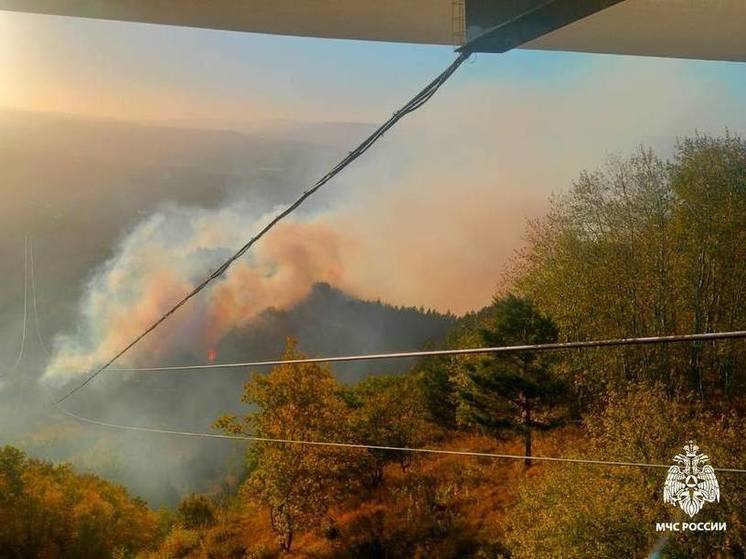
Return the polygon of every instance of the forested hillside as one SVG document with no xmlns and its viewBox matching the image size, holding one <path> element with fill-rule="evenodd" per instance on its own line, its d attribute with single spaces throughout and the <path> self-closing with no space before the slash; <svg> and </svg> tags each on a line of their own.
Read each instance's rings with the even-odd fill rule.
<svg viewBox="0 0 746 559">
<path fill-rule="evenodd" d="M 284 365 L 251 374 L 235 399 L 238 409 L 214 419 L 217 431 L 296 441 L 320 441 L 526 455 L 520 460 L 261 442 L 247 445 L 242 467 L 233 482 L 208 494 L 187 496 L 175 510 L 156 513 L 136 508 L 136 518 L 147 528 L 106 544 L 121 557 L 160 558 L 402 558 L 605 558 L 661 556 L 671 558 L 733 558 L 746 556 L 746 474 L 718 470 L 746 467 L 745 342 L 734 340 L 670 345 L 429 358 L 417 362 L 397 373 L 344 382 L 327 365 Z M 553 200 L 548 215 L 529 226 L 529 243 L 516 257 L 492 303 L 452 324 L 445 346 L 469 347 L 746 329 L 746 141 L 727 134 L 721 137 L 697 136 L 680 141 L 670 162 L 644 149 L 580 176 L 570 189 Z M 696 521 L 727 522 L 727 531 L 656 533 L 655 523 L 689 520 L 683 511 L 662 501 L 666 469 L 544 462 L 536 458 L 550 456 L 667 465 L 688 441 L 693 439 L 710 458 L 720 483 L 721 500 L 705 504 Z M 30 557 L 28 530 L 9 530 L 3 520 L 0 556 Z M 49 510 L 76 499 L 74 490 L 60 485 Z M 302 357 L 308 349 L 291 338 L 284 351 L 287 359 Z M 108 500 L 105 510 L 131 511 L 131 501 L 121 497 Z M 0 488 L 14 482 L 18 467 L 2 465 Z M 0 518 L 15 518 L 16 502 L 0 499 Z M 65 517 L 74 531 L 87 525 L 86 516 Z M 277 324 L 294 325 L 298 319 L 289 311 Z M 51 466 L 27 462 L 28 468 L 55 471 Z M 46 557 L 62 557 L 58 549 L 49 545 Z M 412 325 L 426 320 L 412 311 Z"/>
<path fill-rule="evenodd" d="M 529 297 L 555 321 L 564 340 L 739 330 L 746 326 L 746 158 L 743 139 L 727 135 L 719 140 L 702 135 L 680 141 L 672 162 L 664 162 L 644 148 L 626 160 L 615 160 L 596 172 L 582 174 L 571 191 L 555 199 L 549 216 L 530 226 L 530 246 L 520 255 L 514 274 L 514 287 Z M 727 405 L 745 389 L 746 344 L 737 341 L 729 343 L 662 346 L 644 350 L 587 352 L 566 361 L 565 370 L 579 395 L 589 401 L 626 382 L 661 382 L 670 394 L 688 395 L 711 406 Z"/>
<path fill-rule="evenodd" d="M 98 559 L 102 557 L 130 557 L 151 545 L 158 536 L 158 519 L 156 513 L 148 509 L 144 502 L 129 495 L 125 489 L 92 475 L 76 475 L 68 465 L 57 465 L 32 459 L 13 447 L 0 448 L 0 557 L 44 558 L 73 557 L 84 559 Z"/>
<path fill-rule="evenodd" d="M 407 350 L 441 345 L 448 332 L 457 322 L 457 317 L 422 309 L 397 307 L 377 301 L 362 301 L 326 284 L 316 284 L 305 299 L 289 309 L 269 309 L 244 326 L 233 331 L 215 347 L 212 359 L 220 362 L 277 359 L 282 353 L 287 337 L 295 336 L 310 355 L 337 355 Z M 164 442 L 119 431 L 102 431 L 72 422 L 44 406 L 37 415 L 19 426 L 29 434 L 24 440 L 25 448 L 34 455 L 57 460 L 68 460 L 127 486 L 155 506 L 175 505 L 185 492 L 210 490 L 235 474 L 237 449 L 225 442 L 201 439 L 172 439 Z M 196 431 L 204 430 L 213 418 L 223 413 L 242 410 L 238 396 L 246 377 L 246 369 L 231 370 L 210 370 L 196 374 L 175 372 L 166 374 L 125 376 L 113 373 L 99 383 L 100 398 L 80 398 L 73 407 L 77 412 L 106 421 L 129 423 L 135 417 L 138 424 Z M 342 382 L 353 383 L 369 375 L 404 373 L 415 361 L 387 360 L 342 364 L 334 368 L 335 376 Z M 173 356 L 171 363 L 205 362 L 209 356 L 196 352 Z M 6 388 L 3 395 L 9 403 L 17 398 L 26 385 Z M 168 448 L 154 465 L 148 458 L 154 450 Z M 0 424 L 0 438 L 5 427 L 12 434 L 12 426 Z"/>
</svg>

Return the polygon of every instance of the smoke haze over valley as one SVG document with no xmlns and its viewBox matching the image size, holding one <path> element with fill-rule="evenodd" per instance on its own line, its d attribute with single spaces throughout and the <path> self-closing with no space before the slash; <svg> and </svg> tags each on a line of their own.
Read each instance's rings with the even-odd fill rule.
<svg viewBox="0 0 746 559">
<path fill-rule="evenodd" d="M 0 305 L 8 319 L 1 324 L 5 375 L 0 381 L 0 399 L 3 403 L 2 436 L 20 442 L 35 455 L 67 460 L 123 481 L 156 503 L 176 501 L 182 493 L 221 481 L 217 473 L 233 446 L 200 441 L 167 441 L 173 448 L 157 466 L 146 459 L 161 442 L 135 435 L 100 431 L 73 424 L 46 406 L 67 380 L 74 380 L 121 345 L 247 237 L 266 214 L 295 195 L 342 152 L 337 142 L 366 131 L 359 125 L 299 125 L 300 130 L 312 130 L 313 143 L 287 139 L 289 122 L 259 137 L 227 131 L 150 126 L 44 114 L 5 112 L 0 115 L 3 195 L 7 198 L 2 225 L 7 282 L 0 291 Z M 330 214 L 329 201 L 320 200 L 299 219 L 289 222 L 210 292 L 208 300 L 199 301 L 124 364 L 177 363 L 278 358 L 287 335 L 297 335 L 306 351 L 316 354 L 409 350 L 440 341 L 454 322 L 454 317 L 363 302 L 328 285 L 355 288 L 342 269 L 341 260 L 356 244 L 335 225 L 322 225 L 318 216 Z M 203 430 L 220 414 L 235 408 L 247 371 L 142 377 L 108 374 L 92 386 L 90 395 L 71 402 L 75 409 L 104 420 L 186 429 Z M 23 324 L 23 248 L 25 234 L 32 233 L 40 342 L 30 315 L 24 354 L 17 370 L 10 369 Z M 402 363 L 379 363 L 337 367 L 341 379 L 352 382 L 364 375 L 401 370 Z M 378 299 L 373 290 L 359 288 L 357 295 Z M 21 414 L 13 401 L 22 399 Z"/>
<path fill-rule="evenodd" d="M 591 83 L 564 87 L 561 98 L 528 85 L 489 87 L 469 81 L 460 89 L 445 88 L 432 103 L 390 135 L 273 232 L 214 285 L 118 364 L 142 366 L 278 358 L 287 334 L 298 336 L 302 350 L 318 355 L 412 350 L 440 343 L 457 316 L 488 305 L 515 250 L 522 245 L 527 220 L 543 215 L 549 195 L 568 186 L 582 168 L 596 168 L 611 152 L 627 153 L 642 141 L 668 153 L 676 135 L 697 128 L 718 131 L 733 100 L 724 94 L 717 109 L 705 110 L 698 87 L 681 71 L 655 72 L 645 63 L 627 63 Z M 4 280 L 0 288 L 0 366 L 10 374 L 0 380 L 3 436 L 37 455 L 66 460 L 122 481 L 155 503 L 175 501 L 181 494 L 221 482 L 220 468 L 235 447 L 225 443 L 186 441 L 108 432 L 75 424 L 48 409 L 47 403 L 96 364 L 112 355 L 310 184 L 372 129 L 365 123 L 169 119 L 142 123 L 9 110 L 0 111 L 0 246 Z M 102 420 L 205 431 L 218 414 L 239 408 L 238 394 L 247 371 L 206 371 L 145 376 L 105 373 L 71 401 L 72 408 Z M 23 322 L 24 235 L 33 237 L 40 344 L 31 313 L 25 355 L 17 370 L 12 370 Z M 370 374 L 402 371 L 409 363 L 334 366 L 340 380 L 352 382 Z M 155 463 L 148 458 L 163 443 L 173 449 Z"/>
</svg>

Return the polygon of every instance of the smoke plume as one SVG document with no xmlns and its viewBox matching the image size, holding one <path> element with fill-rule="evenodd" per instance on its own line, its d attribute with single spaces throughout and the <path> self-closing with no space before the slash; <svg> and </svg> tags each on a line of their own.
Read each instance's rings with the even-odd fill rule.
<svg viewBox="0 0 746 559">
<path fill-rule="evenodd" d="M 692 124 L 704 130 L 717 128 L 721 118 L 697 111 L 697 87 L 674 63 L 664 72 L 648 62 L 623 62 L 558 85 L 553 90 L 502 83 L 488 85 L 469 83 L 459 89 L 447 88 L 413 117 L 406 120 L 291 219 L 283 222 L 219 280 L 126 357 L 120 364 L 156 364 L 187 348 L 207 357 L 212 346 L 234 327 L 244 324 L 269 307 L 288 308 L 305 296 L 314 282 L 325 281 L 357 297 L 460 313 L 488 304 L 512 251 L 521 245 L 525 219 L 541 215 L 548 194 L 566 187 L 582 168 L 594 168 L 611 152 L 628 153 L 642 142 L 670 147 L 674 135 L 690 133 Z M 245 241 L 275 212 L 270 208 L 257 207 L 251 197 L 236 193 L 217 210 L 174 205 L 160 209 L 137 225 L 123 240 L 111 258 L 93 274 L 81 303 L 79 330 L 56 337 L 54 356 L 44 378 L 60 380 L 83 373 L 120 349 Z"/>
<path fill-rule="evenodd" d="M 223 336 L 271 307 L 286 309 L 303 299 L 316 282 L 327 282 L 359 297 L 461 312 L 486 303 L 496 284 L 500 269 L 516 242 L 515 235 L 505 236 L 505 230 L 519 231 L 528 205 L 499 204 L 489 189 L 471 189 L 474 196 L 455 204 L 444 188 L 432 188 L 433 196 L 416 205 L 407 193 L 362 205 L 361 209 L 300 216 L 280 223 L 262 242 L 156 332 L 141 343 L 119 363 L 137 366 L 164 362 L 171 355 L 188 352 L 207 356 Z M 271 217 L 271 213 L 255 221 L 245 218 L 252 213 L 244 203 L 214 210 L 172 206 L 155 213 L 136 226 L 119 245 L 114 256 L 94 273 L 81 304 L 81 327 L 77 332 L 56 337 L 54 357 L 44 374 L 48 381 L 83 374 L 115 353 L 172 306 L 185 293 L 225 259 Z M 464 270 L 481 269 L 463 289 Z"/>
<path fill-rule="evenodd" d="M 270 216 L 262 217 L 254 222 L 243 217 L 252 213 L 242 204 L 216 210 L 172 206 L 153 214 L 134 228 L 119 246 L 115 255 L 93 274 L 81 304 L 81 327 L 75 334 L 58 336 L 55 341 L 55 354 L 45 376 L 49 380 L 85 373 L 120 349 L 151 324 L 209 272 L 220 265 L 256 228 L 261 227 Z M 303 298 L 314 283 L 320 281 L 338 284 L 342 276 L 340 236 L 330 227 L 316 220 L 299 221 L 291 220 L 281 224 L 254 251 L 238 262 L 199 297 L 194 299 L 154 335 L 144 340 L 121 362 L 132 365 L 158 361 L 174 353 L 189 351 L 205 355 L 227 332 L 249 320 L 268 307 L 287 308 Z"/>
</svg>

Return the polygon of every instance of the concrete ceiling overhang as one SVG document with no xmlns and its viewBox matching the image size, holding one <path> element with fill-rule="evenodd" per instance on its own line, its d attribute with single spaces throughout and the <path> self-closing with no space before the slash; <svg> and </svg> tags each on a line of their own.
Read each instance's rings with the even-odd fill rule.
<svg viewBox="0 0 746 559">
<path fill-rule="evenodd" d="M 288 35 L 414 43 L 459 45 L 487 31 L 493 31 L 493 42 L 483 40 L 477 51 L 495 52 L 517 47 L 534 49 L 738 61 L 746 61 L 746 0 L 579 0 L 0 0 L 0 10 L 8 10 L 92 18 Z M 528 18 L 516 27 L 514 19 Z"/>
<path fill-rule="evenodd" d="M 746 61 L 746 0 L 624 0 L 624 1 L 525 44 L 521 48 L 650 56 L 729 61 Z"/>
</svg>

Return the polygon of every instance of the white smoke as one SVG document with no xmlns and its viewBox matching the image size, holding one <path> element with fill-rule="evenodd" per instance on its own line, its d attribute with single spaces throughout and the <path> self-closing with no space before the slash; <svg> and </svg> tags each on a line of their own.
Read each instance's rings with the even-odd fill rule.
<svg viewBox="0 0 746 559">
<path fill-rule="evenodd" d="M 64 379 L 69 375 L 83 374 L 110 357 L 151 324 L 211 271 L 215 269 L 254 232 L 264 225 L 271 215 L 252 220 L 250 208 L 238 204 L 217 210 L 173 206 L 155 213 L 140 223 L 125 238 L 112 257 L 93 275 L 80 306 L 80 328 L 76 333 L 59 335 L 54 342 L 54 356 L 44 376 L 46 380 Z M 340 270 L 338 241 L 333 231 L 321 223 L 310 219 L 306 221 L 289 220 L 280 225 L 252 252 L 239 261 L 220 279 L 181 309 L 178 316 L 164 324 L 156 334 L 144 340 L 122 360 L 121 365 L 155 361 L 174 352 L 188 350 L 206 353 L 225 333 L 270 306 L 285 308 L 304 297 L 313 283 L 320 281 L 337 282 Z"/>
</svg>

